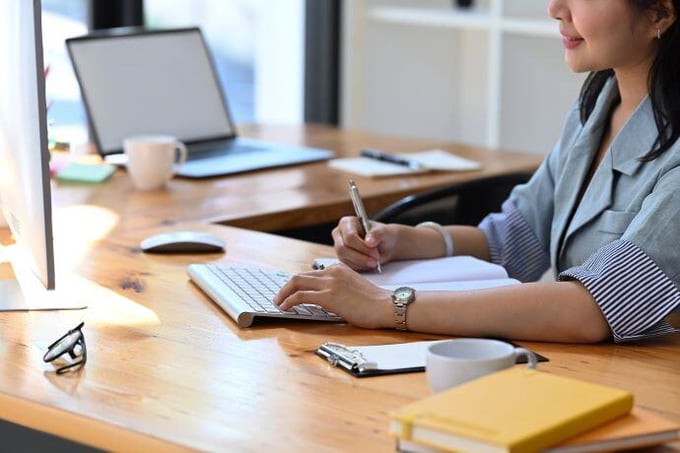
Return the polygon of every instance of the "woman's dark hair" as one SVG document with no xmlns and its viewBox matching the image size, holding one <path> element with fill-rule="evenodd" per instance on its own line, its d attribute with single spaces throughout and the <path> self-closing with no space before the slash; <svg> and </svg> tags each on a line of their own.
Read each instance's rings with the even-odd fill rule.
<svg viewBox="0 0 680 453">
<path fill-rule="evenodd" d="M 651 149 L 639 160 L 644 161 L 651 161 L 658 157 L 672 146 L 680 136 L 680 27 L 677 19 L 662 35 L 659 44 L 659 51 L 652 64 L 649 76 L 650 98 L 656 124 L 659 134 Z M 615 74 L 612 69 L 590 73 L 583 84 L 580 95 L 580 114 L 581 122 L 585 123 L 595 107 L 596 100 L 607 80 Z M 658 0 L 628 0 L 637 10 L 657 9 L 660 15 L 669 14 Z M 680 13 L 680 0 L 672 0 L 676 15 Z"/>
</svg>

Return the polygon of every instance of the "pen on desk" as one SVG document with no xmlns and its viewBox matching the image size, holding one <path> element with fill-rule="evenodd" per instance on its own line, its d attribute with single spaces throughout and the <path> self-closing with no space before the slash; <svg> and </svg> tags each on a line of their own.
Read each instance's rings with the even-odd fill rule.
<svg viewBox="0 0 680 453">
<path fill-rule="evenodd" d="M 404 158 L 397 155 L 388 153 L 373 149 L 367 149 L 362 149 L 360 153 L 361 156 L 366 157 L 399 165 L 405 166 L 412 169 L 420 169 L 424 168 L 423 164 L 415 160 L 411 159 Z"/>
<path fill-rule="evenodd" d="M 364 234 L 367 235 L 370 230 L 370 224 L 365 210 L 364 205 L 355 182 L 352 180 L 349 181 L 350 195 L 354 208 L 355 212 L 364 230 Z M 382 273 L 380 258 L 377 261 L 377 269 L 378 273 Z"/>
</svg>

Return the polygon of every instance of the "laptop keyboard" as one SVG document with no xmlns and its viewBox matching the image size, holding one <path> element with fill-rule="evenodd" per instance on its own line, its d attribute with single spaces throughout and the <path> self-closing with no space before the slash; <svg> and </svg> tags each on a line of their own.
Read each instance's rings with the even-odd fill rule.
<svg viewBox="0 0 680 453">
<path fill-rule="evenodd" d="M 217 157 L 233 156 L 242 154 L 272 151 L 269 149 L 261 146 L 242 144 L 236 145 L 226 145 L 215 148 L 205 149 L 192 149 L 188 154 L 187 160 L 199 160 Z"/>
<path fill-rule="evenodd" d="M 187 271 L 192 280 L 236 321 L 242 327 L 250 326 L 257 317 L 301 319 L 320 321 L 341 321 L 341 318 L 317 305 L 309 304 L 301 304 L 288 311 L 281 310 L 272 302 L 275 295 L 279 290 L 291 277 L 291 273 L 261 268 L 249 268 L 210 264 L 193 264 L 188 267 Z"/>
</svg>

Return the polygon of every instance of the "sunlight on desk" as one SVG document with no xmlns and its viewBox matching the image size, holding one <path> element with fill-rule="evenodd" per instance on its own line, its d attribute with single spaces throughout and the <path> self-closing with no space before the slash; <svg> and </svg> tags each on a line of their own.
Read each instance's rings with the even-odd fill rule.
<svg viewBox="0 0 680 453">
<path fill-rule="evenodd" d="M 90 249 L 93 243 L 104 238 L 115 228 L 119 221 L 119 215 L 108 209 L 95 206 L 83 205 L 75 205 L 54 210 L 53 217 L 55 256 L 60 268 L 65 267 L 73 270 Z"/>
<path fill-rule="evenodd" d="M 57 268 L 57 284 L 55 290 L 46 290 L 34 275 L 23 272 L 16 274 L 8 263 L 0 263 L 0 277 L 4 278 L 15 274 L 26 302 L 26 308 L 30 310 L 83 310 L 80 316 L 92 321 L 116 325 L 148 325 L 159 324 L 159 318 L 153 311 L 129 299 L 93 282 L 76 275 L 69 269 Z M 3 248 L 3 253 L 0 258 L 10 257 L 13 246 Z M 17 266 L 16 269 L 27 269 L 27 266 Z"/>
<path fill-rule="evenodd" d="M 87 311 L 83 316 L 90 322 L 98 322 L 109 325 L 154 325 L 160 323 L 158 316 L 150 309 L 105 287 L 77 275 L 79 267 L 86 265 L 85 261 L 92 248 L 100 241 L 104 239 L 113 231 L 120 221 L 120 216 L 109 209 L 91 205 L 74 205 L 57 209 L 54 214 L 55 242 L 55 253 L 57 264 L 57 291 L 77 298 L 88 306 Z"/>
<path fill-rule="evenodd" d="M 145 325 L 155 325 L 160 324 L 160 319 L 154 311 L 136 302 L 109 289 L 90 281 L 73 275 L 71 280 L 63 283 L 67 287 L 63 290 L 68 294 L 78 294 L 78 299 L 86 301 L 88 307 L 83 315 L 88 323 L 96 323 L 108 326 L 115 325 L 122 326 Z"/>
</svg>

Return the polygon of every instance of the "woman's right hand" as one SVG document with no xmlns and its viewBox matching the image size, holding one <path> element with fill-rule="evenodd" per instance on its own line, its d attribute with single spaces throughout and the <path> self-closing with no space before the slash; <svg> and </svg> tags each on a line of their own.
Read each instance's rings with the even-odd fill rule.
<svg viewBox="0 0 680 453">
<path fill-rule="evenodd" d="M 332 232 L 335 250 L 339 259 L 353 269 L 357 271 L 374 270 L 377 266 L 378 260 L 382 264 L 390 261 L 393 257 L 397 241 L 397 230 L 386 224 L 370 221 L 371 231 L 363 238 L 363 229 L 358 218 L 353 216 L 342 217 Z"/>
</svg>

